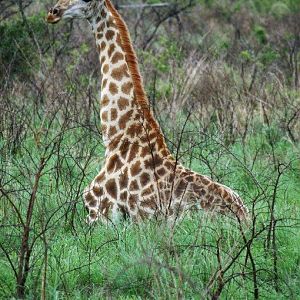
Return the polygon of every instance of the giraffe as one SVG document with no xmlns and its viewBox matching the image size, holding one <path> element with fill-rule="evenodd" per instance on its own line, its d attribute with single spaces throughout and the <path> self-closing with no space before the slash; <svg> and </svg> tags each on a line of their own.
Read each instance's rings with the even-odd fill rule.
<svg viewBox="0 0 300 300">
<path fill-rule="evenodd" d="M 161 130 L 152 112 L 144 89 L 135 51 L 134 51 L 126 24 L 110 0 L 59 0 L 57 4 L 48 11 L 47 23 L 56 23 L 63 19 L 87 19 L 91 26 L 95 39 L 101 66 L 101 86 L 100 113 L 103 142 L 106 149 L 104 166 L 83 193 L 85 206 L 88 212 L 87 222 L 91 224 L 98 220 L 104 223 L 115 222 L 122 218 L 130 217 L 134 221 L 138 221 L 153 217 L 164 217 L 168 220 L 174 220 L 181 217 L 186 210 L 196 207 L 206 210 L 234 216 L 239 220 L 247 219 L 248 211 L 238 194 L 226 186 L 213 181 L 208 177 L 189 170 L 175 160 L 168 148 Z"/>
</svg>

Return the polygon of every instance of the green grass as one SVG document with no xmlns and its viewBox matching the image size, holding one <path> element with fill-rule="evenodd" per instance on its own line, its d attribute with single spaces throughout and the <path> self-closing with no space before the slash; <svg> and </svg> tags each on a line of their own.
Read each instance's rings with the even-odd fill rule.
<svg viewBox="0 0 300 300">
<path fill-rule="evenodd" d="M 98 224 L 89 228 L 85 223 L 85 211 L 80 197 L 83 189 L 97 173 L 103 157 L 103 151 L 99 138 L 87 136 L 88 129 L 72 127 L 65 131 L 58 131 L 62 124 L 54 123 L 48 127 L 48 135 L 38 142 L 29 134 L 12 153 L 9 141 L 2 138 L 1 159 L 2 185 L 24 218 L 33 184 L 33 178 L 41 156 L 49 157 L 39 184 L 30 233 L 30 244 L 43 228 L 47 227 L 46 233 L 37 238 L 31 256 L 31 267 L 26 283 L 26 298 L 31 299 L 40 297 L 42 282 L 45 277 L 47 298 L 52 299 L 142 299 L 146 298 L 165 299 L 186 298 L 203 299 L 211 297 L 207 288 L 212 277 L 217 271 L 221 262 L 223 269 L 230 265 L 222 277 L 225 284 L 220 299 L 242 299 L 253 298 L 253 268 L 246 251 L 241 231 L 235 220 L 224 217 L 210 217 L 203 212 L 195 212 L 185 216 L 177 225 L 174 230 L 162 222 L 151 220 L 138 225 L 125 221 L 115 226 L 106 226 Z M 200 137 L 201 148 L 193 153 L 192 168 L 209 175 L 209 168 L 201 160 L 201 154 L 208 158 L 210 163 L 215 163 L 213 169 L 222 182 L 237 189 L 250 208 L 255 200 L 254 213 L 257 217 L 255 228 L 244 226 L 243 231 L 248 241 L 255 234 L 250 247 L 256 269 L 257 283 L 260 297 L 264 299 L 298 299 L 300 280 L 299 276 L 300 258 L 299 248 L 300 236 L 298 224 L 300 205 L 299 181 L 300 177 L 299 159 L 299 148 L 286 141 L 283 135 L 273 139 L 273 149 L 263 131 L 248 138 L 246 149 L 239 140 L 223 149 L 217 136 L 213 131 L 210 136 Z M 1 226 L 0 243 L 8 253 L 13 264 L 17 266 L 22 231 L 15 212 L 6 197 L 2 197 L 0 210 Z M 16 288 L 14 274 L 6 256 L 0 251 L 0 298 L 6 299 L 14 296 Z M 274 184 L 278 175 L 275 168 L 277 162 L 285 170 L 280 178 L 275 196 L 276 240 L 276 254 L 277 276 L 274 272 L 274 248 L 267 249 L 268 225 L 270 221 L 269 205 L 275 192 Z M 210 293 L 216 292 L 218 280 L 210 285 Z M 232 257 L 239 253 L 238 258 L 231 264 Z M 46 152 L 45 145 L 52 145 Z M 184 161 L 191 154 L 185 154 Z M 83 174 L 82 167 L 87 166 Z"/>
</svg>

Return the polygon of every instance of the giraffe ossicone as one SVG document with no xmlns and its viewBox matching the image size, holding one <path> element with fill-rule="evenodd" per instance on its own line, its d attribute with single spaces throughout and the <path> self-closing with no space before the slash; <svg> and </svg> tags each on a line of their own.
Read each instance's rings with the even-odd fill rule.
<svg viewBox="0 0 300 300">
<path fill-rule="evenodd" d="M 103 139 L 106 150 L 104 166 L 84 192 L 84 202 L 88 212 L 88 223 L 100 220 L 106 223 L 127 216 L 137 221 L 152 217 L 162 216 L 172 220 L 180 217 L 184 211 L 198 205 L 205 210 L 232 214 L 240 220 L 247 218 L 248 212 L 240 197 L 231 189 L 210 179 L 206 176 L 194 172 L 184 167 L 175 161 L 166 144 L 160 128 L 151 111 L 147 97 L 144 90 L 135 52 L 132 45 L 127 27 L 122 18 L 109 0 L 60 0 L 48 13 L 47 19 L 48 23 L 56 23 L 63 19 L 86 18 L 92 26 L 101 65 L 102 80 L 101 85 L 101 109 L 100 113 Z"/>
</svg>

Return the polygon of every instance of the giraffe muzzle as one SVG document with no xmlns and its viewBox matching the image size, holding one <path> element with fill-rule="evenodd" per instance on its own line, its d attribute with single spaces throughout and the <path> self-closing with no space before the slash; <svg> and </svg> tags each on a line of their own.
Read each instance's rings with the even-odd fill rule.
<svg viewBox="0 0 300 300">
<path fill-rule="evenodd" d="M 46 20 L 49 23 L 54 24 L 59 22 L 64 12 L 64 11 L 65 10 L 58 7 L 53 7 L 55 8 L 51 8 L 48 13 Z"/>
</svg>

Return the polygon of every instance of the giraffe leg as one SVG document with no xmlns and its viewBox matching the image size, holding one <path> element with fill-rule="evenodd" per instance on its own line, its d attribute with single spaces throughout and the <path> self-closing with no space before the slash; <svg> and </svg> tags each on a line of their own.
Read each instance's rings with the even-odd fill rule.
<svg viewBox="0 0 300 300">
<path fill-rule="evenodd" d="M 86 222 L 90 225 L 96 221 L 100 220 L 102 224 L 107 225 L 110 221 L 108 217 L 111 209 L 112 203 L 105 197 L 103 195 L 102 189 L 93 181 L 91 185 L 87 187 L 84 191 L 83 196 L 85 207 L 87 209 L 88 215 L 86 219 Z"/>
<path fill-rule="evenodd" d="M 214 182 L 209 178 L 186 169 L 185 171 L 179 174 L 174 187 L 174 198 L 181 204 L 186 206 L 186 208 L 195 207 L 199 207 L 206 210 L 223 214 L 233 214 L 240 220 L 246 220 L 249 212 L 238 194 L 226 186 Z"/>
<path fill-rule="evenodd" d="M 239 195 L 228 187 L 212 181 L 208 177 L 196 174 L 196 178 L 195 182 L 191 183 L 191 190 L 200 201 L 200 206 L 204 209 L 224 214 L 232 213 L 240 220 L 246 220 L 248 216 L 248 209 L 247 209 Z"/>
<path fill-rule="evenodd" d="M 102 193 L 103 189 L 99 186 L 97 182 L 93 181 L 91 185 L 85 189 L 83 196 L 84 200 L 85 206 L 88 212 L 88 215 L 86 221 L 89 225 L 99 220 L 102 224 L 107 225 L 118 224 L 122 220 L 126 219 L 129 214 L 128 210 L 124 204 L 117 203 L 116 199 L 111 199 Z"/>
</svg>

